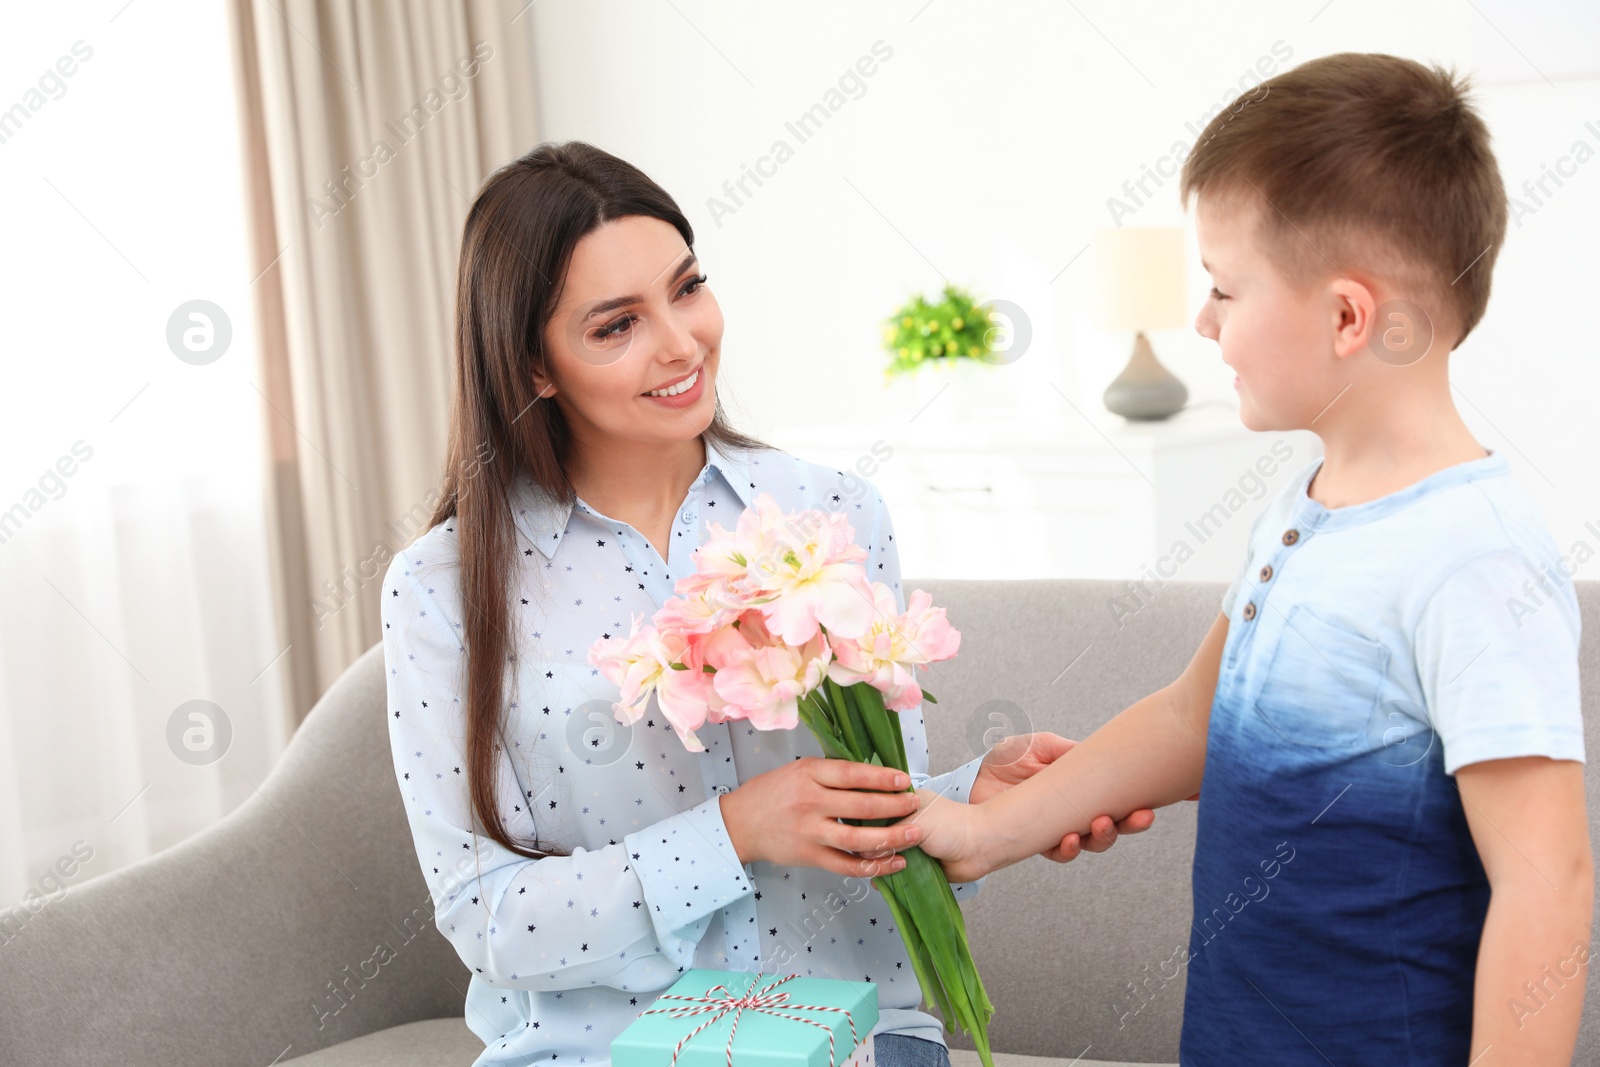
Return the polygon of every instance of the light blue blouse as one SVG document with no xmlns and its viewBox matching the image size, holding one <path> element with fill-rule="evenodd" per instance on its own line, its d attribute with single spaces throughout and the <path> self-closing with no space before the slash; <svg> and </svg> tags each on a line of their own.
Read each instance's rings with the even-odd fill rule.
<svg viewBox="0 0 1600 1067">
<path fill-rule="evenodd" d="M 700 727 L 705 753 L 687 752 L 652 699 L 646 714 L 632 728 L 616 723 L 611 707 L 619 692 L 588 664 L 587 649 L 601 635 L 627 635 L 633 614 L 652 615 L 688 572 L 708 521 L 730 528 L 759 492 L 770 493 L 787 512 L 812 507 L 848 512 L 872 578 L 891 586 L 903 610 L 905 599 L 890 513 L 872 484 L 775 450 L 726 454 L 706 441 L 706 462 L 679 509 L 665 561 L 645 536 L 583 503 L 561 507 L 524 477 L 511 495 L 519 539 L 512 593 L 516 677 L 508 671 L 509 716 L 495 784 L 503 819 L 512 837 L 572 853 L 529 861 L 473 830 L 465 754 L 462 616 L 456 519 L 433 527 L 391 561 L 382 586 L 382 619 L 392 753 L 418 857 L 433 897 L 436 924 L 471 970 L 465 1022 L 487 1045 L 476 1065 L 606 1063 L 610 1041 L 689 967 L 775 972 L 876 982 L 881 1016 L 874 1030 L 943 1041 L 938 1019 L 920 1010 L 921 991 L 888 908 L 868 882 L 813 868 L 739 862 L 722 820 L 719 796 L 755 775 L 821 750 L 808 730 L 761 732 L 737 722 Z M 921 707 L 901 714 L 913 784 L 965 801 L 982 756 L 931 779 Z M 976 895 L 982 881 L 954 886 L 958 900 Z"/>
</svg>

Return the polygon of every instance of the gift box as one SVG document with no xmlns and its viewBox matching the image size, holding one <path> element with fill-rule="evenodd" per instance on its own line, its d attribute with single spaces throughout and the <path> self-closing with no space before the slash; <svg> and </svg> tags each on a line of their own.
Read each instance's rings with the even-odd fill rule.
<svg viewBox="0 0 1600 1067">
<path fill-rule="evenodd" d="M 871 1033 L 878 1019 L 876 983 L 693 968 L 684 975 L 610 1043 L 612 1067 L 874 1067 Z"/>
</svg>

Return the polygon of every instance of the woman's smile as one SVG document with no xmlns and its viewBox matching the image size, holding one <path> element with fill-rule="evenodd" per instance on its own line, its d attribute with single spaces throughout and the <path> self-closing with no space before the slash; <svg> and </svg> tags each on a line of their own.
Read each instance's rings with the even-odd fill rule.
<svg viewBox="0 0 1600 1067">
<path fill-rule="evenodd" d="M 687 407 L 697 402 L 704 393 L 704 382 L 706 378 L 703 364 L 691 373 L 670 383 L 665 387 L 642 394 L 645 398 L 673 407 Z"/>
</svg>

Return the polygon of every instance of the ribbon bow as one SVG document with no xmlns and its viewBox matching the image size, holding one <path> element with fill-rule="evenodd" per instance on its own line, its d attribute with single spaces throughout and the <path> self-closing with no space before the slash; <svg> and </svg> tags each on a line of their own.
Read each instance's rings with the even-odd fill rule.
<svg viewBox="0 0 1600 1067">
<path fill-rule="evenodd" d="M 661 1013 L 674 1018 L 684 1018 L 714 1012 L 711 1017 L 679 1041 L 675 1047 L 670 1066 L 675 1067 L 680 1052 L 698 1034 L 732 1012 L 734 1016 L 726 1051 L 728 1067 L 732 1067 L 732 1045 L 742 1012 L 750 1010 L 820 1027 L 827 1032 L 829 1041 L 829 1067 L 836 1067 L 833 1032 L 831 1028 L 818 1021 L 777 1009 L 784 1008 L 800 1011 L 831 1011 L 844 1013 L 851 1029 L 853 1048 L 860 1044 L 852 1016 L 848 1010 L 834 1006 L 791 1004 L 787 992 L 771 992 L 778 986 L 800 976 L 790 973 L 756 990 L 755 985 L 759 978 L 754 979 L 748 992 L 736 994 L 721 984 L 711 987 L 703 997 L 663 994 L 657 1000 L 676 1000 L 689 1002 L 685 1006 L 648 1009 L 640 1015 Z"/>
</svg>

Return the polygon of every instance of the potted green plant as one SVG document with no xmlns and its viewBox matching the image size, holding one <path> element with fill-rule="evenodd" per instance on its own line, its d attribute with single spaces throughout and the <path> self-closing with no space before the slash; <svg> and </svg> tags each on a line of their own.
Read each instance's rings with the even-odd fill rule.
<svg viewBox="0 0 1600 1067">
<path fill-rule="evenodd" d="M 1016 384 L 1015 376 L 1001 378 L 1000 366 L 1010 361 L 1008 347 L 1013 341 L 1011 326 L 995 314 L 995 302 L 978 303 L 968 291 L 947 283 L 935 303 L 918 293 L 883 323 L 884 346 L 890 357 L 885 373 L 886 383 L 905 378 L 913 378 L 918 410 L 937 400 L 942 413 L 957 420 L 972 421 L 999 415 L 1013 406 L 1010 391 Z"/>
<path fill-rule="evenodd" d="M 887 371 L 888 375 L 912 372 L 925 365 L 951 366 L 961 361 L 982 362 L 996 340 L 995 325 L 987 308 L 979 305 L 967 291 L 947 283 L 939 302 L 931 303 L 921 294 L 916 295 L 885 322 L 884 341 L 891 358 Z"/>
</svg>

